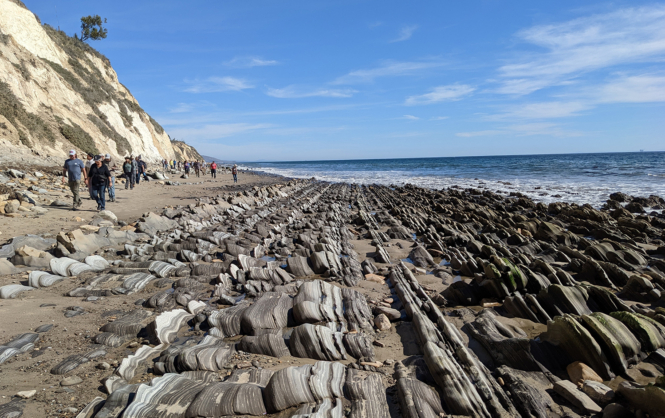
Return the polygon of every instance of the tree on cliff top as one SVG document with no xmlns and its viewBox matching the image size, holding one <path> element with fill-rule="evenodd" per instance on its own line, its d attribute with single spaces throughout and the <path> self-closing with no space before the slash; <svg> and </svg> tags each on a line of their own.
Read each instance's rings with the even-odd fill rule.
<svg viewBox="0 0 665 418">
<path fill-rule="evenodd" d="M 89 15 L 81 18 L 81 40 L 84 41 L 89 39 L 94 40 L 98 40 L 103 39 L 107 37 L 107 29 L 102 27 L 102 24 L 106 24 L 108 19 L 104 18 L 102 23 L 102 18 L 98 15 L 93 16 Z"/>
</svg>

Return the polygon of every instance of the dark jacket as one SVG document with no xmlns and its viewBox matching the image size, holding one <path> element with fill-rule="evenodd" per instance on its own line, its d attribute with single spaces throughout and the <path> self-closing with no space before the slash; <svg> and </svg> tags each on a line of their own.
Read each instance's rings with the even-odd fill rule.
<svg viewBox="0 0 665 418">
<path fill-rule="evenodd" d="M 91 180 L 93 186 L 99 186 L 103 184 L 108 186 L 108 179 L 111 175 L 108 166 L 102 164 L 99 168 L 95 163 L 90 169 L 88 176 Z"/>
</svg>

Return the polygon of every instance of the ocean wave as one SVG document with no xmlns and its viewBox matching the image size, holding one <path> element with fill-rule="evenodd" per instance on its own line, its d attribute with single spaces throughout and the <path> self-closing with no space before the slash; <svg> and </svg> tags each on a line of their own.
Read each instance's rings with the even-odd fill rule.
<svg viewBox="0 0 665 418">
<path fill-rule="evenodd" d="M 646 169 L 656 167 L 665 171 L 665 153 L 646 161 L 642 161 L 646 156 L 642 154 L 628 158 L 621 154 L 607 154 L 601 157 L 597 154 L 589 156 L 548 156 L 455 158 L 441 159 L 381 160 L 340 161 L 281 163 L 260 163 L 244 164 L 243 168 L 294 178 L 313 178 L 324 181 L 358 184 L 404 185 L 410 184 L 433 189 L 455 187 L 494 191 L 503 195 L 518 192 L 538 202 L 548 203 L 560 201 L 582 204 L 587 203 L 599 208 L 609 198 L 609 194 L 619 191 L 634 196 L 665 195 L 665 184 L 657 178 L 665 177 L 665 173 Z"/>
</svg>

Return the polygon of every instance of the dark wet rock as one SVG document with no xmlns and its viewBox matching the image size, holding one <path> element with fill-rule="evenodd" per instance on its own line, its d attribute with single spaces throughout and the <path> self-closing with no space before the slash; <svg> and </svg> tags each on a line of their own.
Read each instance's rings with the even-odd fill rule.
<svg viewBox="0 0 665 418">
<path fill-rule="evenodd" d="M 611 371 L 606 357 L 601 348 L 589 331 L 578 322 L 572 315 L 566 314 L 556 317 L 549 323 L 547 333 L 541 335 L 543 339 L 561 348 L 574 360 L 578 360 L 588 365 L 600 376 L 605 380 L 609 380 L 615 376 Z"/>
<path fill-rule="evenodd" d="M 567 380 L 561 380 L 554 383 L 553 388 L 555 392 L 563 397 L 581 411 L 586 414 L 600 413 L 603 409 L 583 392 L 579 390 L 575 384 Z"/>
</svg>

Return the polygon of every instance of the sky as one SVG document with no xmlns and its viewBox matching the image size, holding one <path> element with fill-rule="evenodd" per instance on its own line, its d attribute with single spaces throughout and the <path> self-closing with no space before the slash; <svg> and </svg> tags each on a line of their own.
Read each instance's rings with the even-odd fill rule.
<svg viewBox="0 0 665 418">
<path fill-rule="evenodd" d="M 127 86 L 143 108 L 161 124 L 171 136 L 195 146 L 202 154 L 235 161 L 278 161 L 598 152 L 665 151 L 665 2 L 561 0 L 554 2 L 474 0 L 464 1 L 316 1 L 225 1 L 23 0 L 45 22 L 72 35 L 80 30 L 80 16 L 98 14 L 107 19 L 108 38 L 89 43 L 109 58 L 122 83 Z"/>
</svg>

